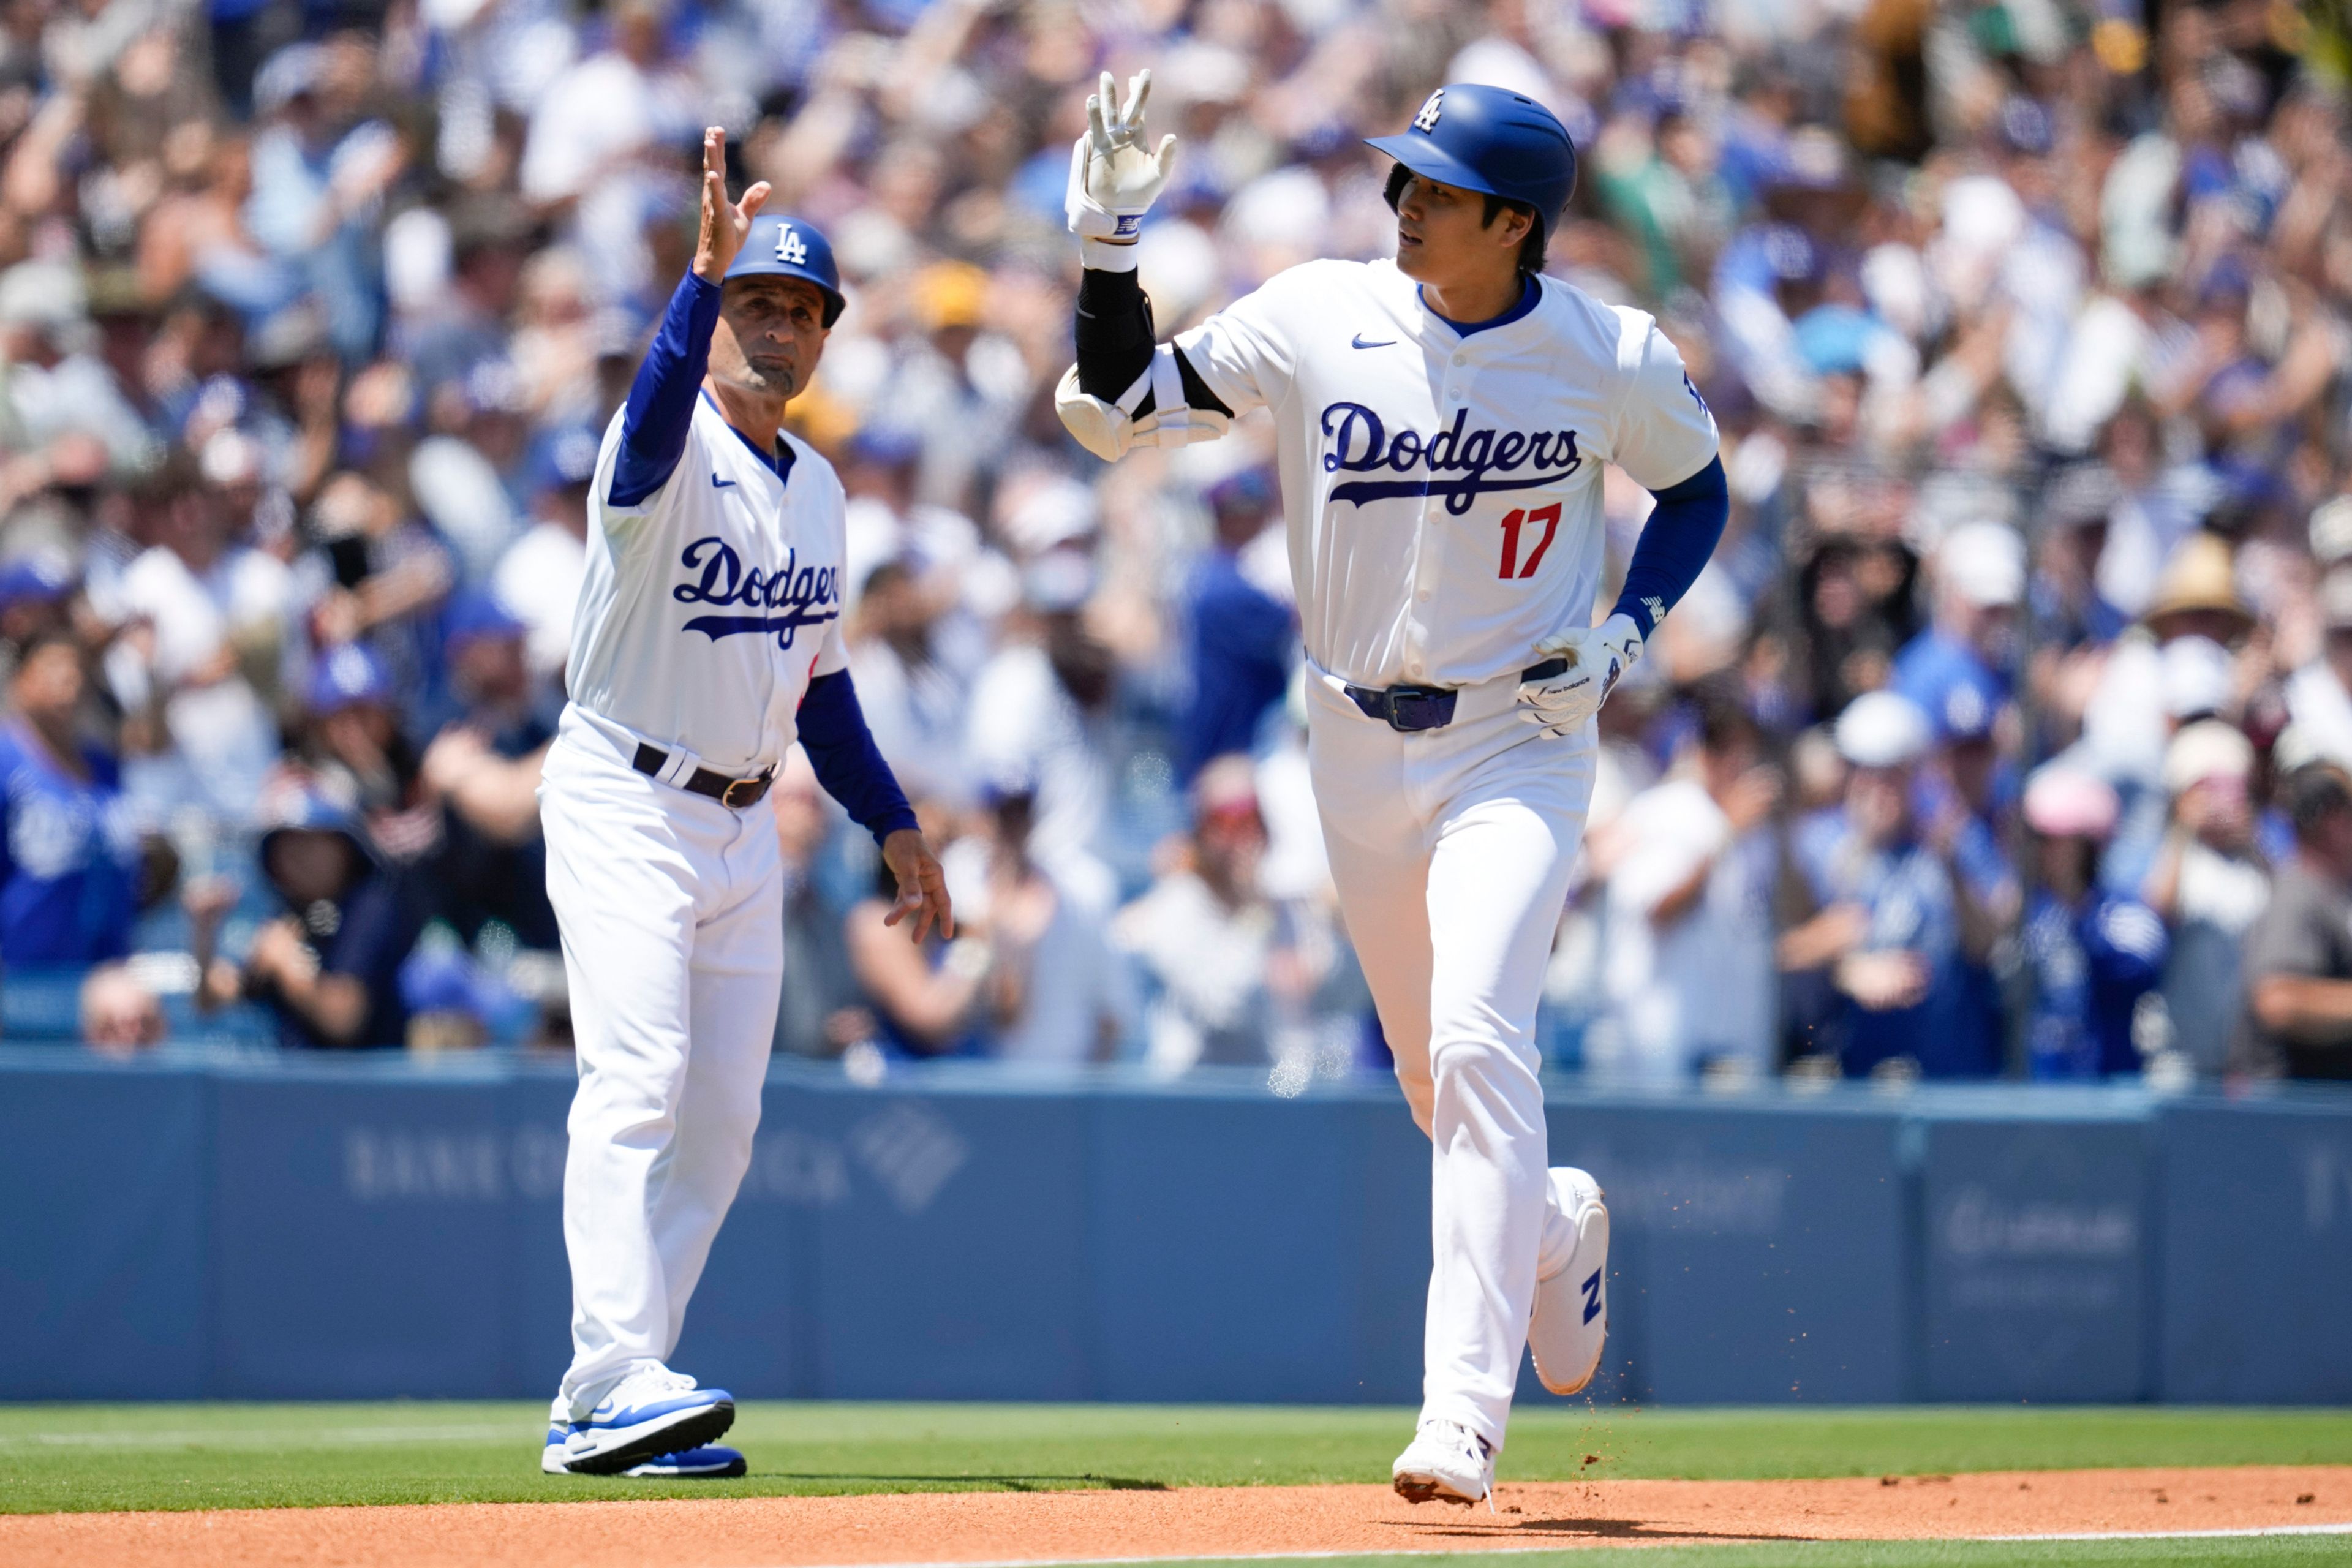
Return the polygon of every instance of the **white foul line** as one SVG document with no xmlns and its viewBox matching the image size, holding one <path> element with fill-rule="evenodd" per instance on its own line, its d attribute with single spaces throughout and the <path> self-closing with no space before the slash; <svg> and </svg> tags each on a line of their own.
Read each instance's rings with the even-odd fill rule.
<svg viewBox="0 0 2352 1568">
<path fill-rule="evenodd" d="M 821 1568 L 1129 1568 L 1133 1565 L 1182 1563 L 1278 1562 L 1371 1557 L 1501 1555 L 1591 1551 L 1602 1542 L 1585 1544 L 1546 1543 L 1481 1548 L 1405 1548 L 1098 1557 L 1084 1557 L 824 1565 Z M 2352 1521 L 2309 1524 L 2186 1531 L 2076 1532 L 1907 1538 L 1971 1544 L 2123 1541 L 2157 1541 L 2295 1536 L 2352 1535 Z M 1750 1546 L 1763 1543 L 1762 1538 L 1681 1541 L 1662 1537 L 1610 1543 L 1633 1547 L 1683 1546 Z M 1898 1543 L 1906 1538 L 1824 1538 L 1807 1542 L 1817 1545 Z"/>
</svg>

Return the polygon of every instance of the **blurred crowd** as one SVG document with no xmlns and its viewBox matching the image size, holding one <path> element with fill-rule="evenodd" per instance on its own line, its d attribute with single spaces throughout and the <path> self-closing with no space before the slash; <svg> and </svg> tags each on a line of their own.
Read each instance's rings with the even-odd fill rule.
<svg viewBox="0 0 2352 1568">
<path fill-rule="evenodd" d="M 1184 143 L 1140 254 L 1162 337 L 1301 259 L 1390 251 L 1378 135 L 1447 79 L 1510 86 L 1562 115 L 1583 166 L 1549 266 L 1590 294 L 1656 312 L 1721 424 L 1733 518 L 1717 557 L 1603 712 L 1601 784 L 1546 985 L 1546 1052 L 1612 1082 L 1738 1084 L 1768 1077 L 2352 1077 L 2352 175 L 2342 34 L 2284 0 L 20 0 L 0 11 L 1 1000 L 70 985 L 73 1034 L 114 1051 L 212 1029 L 304 1047 L 567 1045 L 532 791 L 561 692 L 596 443 L 691 247 L 698 128 L 727 125 L 733 172 L 831 236 L 850 304 L 793 418 L 847 485 L 852 668 L 870 722 L 949 865 L 961 932 L 919 950 L 881 926 L 887 874 L 796 758 L 771 798 L 793 880 L 779 1049 L 874 1073 L 911 1056 L 1247 1067 L 1283 1088 L 1383 1066 L 1386 1053 L 1332 900 L 1304 760 L 1295 624 L 1267 426 L 1106 469 L 1053 416 L 1078 269 L 1061 190 L 1096 72 L 1153 68 L 1152 118 Z M 1612 472 L 1606 493 L 1612 571 L 1629 554 L 1649 497 Z"/>
</svg>

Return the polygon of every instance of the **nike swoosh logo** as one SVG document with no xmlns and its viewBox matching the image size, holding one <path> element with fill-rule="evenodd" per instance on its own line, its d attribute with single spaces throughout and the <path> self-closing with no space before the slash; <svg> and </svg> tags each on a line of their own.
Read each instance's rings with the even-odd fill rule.
<svg viewBox="0 0 2352 1568">
<path fill-rule="evenodd" d="M 722 480 L 714 473 L 710 478 L 714 489 L 736 488 L 738 482 L 731 480 Z"/>
<path fill-rule="evenodd" d="M 1386 340 L 1368 342 L 1359 333 L 1351 339 L 1351 347 L 1359 350 L 1375 348 L 1382 346 L 1392 346 L 1398 340 Z"/>
</svg>

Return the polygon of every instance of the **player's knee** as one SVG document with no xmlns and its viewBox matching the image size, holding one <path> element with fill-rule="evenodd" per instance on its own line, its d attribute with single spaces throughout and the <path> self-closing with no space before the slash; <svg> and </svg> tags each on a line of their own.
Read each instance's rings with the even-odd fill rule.
<svg viewBox="0 0 2352 1568">
<path fill-rule="evenodd" d="M 1433 1039 L 1430 1056 L 1434 1095 L 1439 1096 L 1496 1086 L 1519 1087 L 1535 1079 L 1534 1065 L 1528 1053 L 1516 1045 L 1488 1033 Z"/>
</svg>

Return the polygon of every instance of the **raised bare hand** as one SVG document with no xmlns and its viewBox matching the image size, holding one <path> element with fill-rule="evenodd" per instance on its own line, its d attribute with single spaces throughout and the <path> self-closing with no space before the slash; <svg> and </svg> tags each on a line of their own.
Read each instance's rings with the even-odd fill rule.
<svg viewBox="0 0 2352 1568">
<path fill-rule="evenodd" d="M 720 281 L 743 244 L 752 222 L 770 195 L 771 185 L 762 180 L 749 186 L 739 202 L 730 203 L 726 196 L 725 158 L 726 132 L 714 125 L 705 130 L 698 238 L 692 269 L 697 276 L 715 284 Z"/>
</svg>

